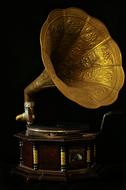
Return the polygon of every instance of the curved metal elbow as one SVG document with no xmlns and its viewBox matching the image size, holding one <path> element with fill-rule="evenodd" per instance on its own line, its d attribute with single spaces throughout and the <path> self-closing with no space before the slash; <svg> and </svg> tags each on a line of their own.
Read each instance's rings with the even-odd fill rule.
<svg viewBox="0 0 126 190">
<path fill-rule="evenodd" d="M 32 102 L 25 102 L 24 106 L 25 112 L 16 116 L 16 121 L 22 121 L 27 122 L 28 125 L 31 125 L 35 119 L 34 111 L 33 107 L 34 109 L 34 103 Z"/>
</svg>

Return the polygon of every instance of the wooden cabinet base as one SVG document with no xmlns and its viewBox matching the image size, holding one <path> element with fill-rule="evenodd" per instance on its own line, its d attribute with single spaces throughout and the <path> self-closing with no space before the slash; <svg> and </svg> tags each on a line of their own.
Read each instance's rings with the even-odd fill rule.
<svg viewBox="0 0 126 190">
<path fill-rule="evenodd" d="M 24 177 L 28 180 L 39 180 L 62 181 L 66 181 L 78 179 L 82 179 L 86 177 L 94 177 L 97 175 L 96 170 L 96 139 L 97 133 L 84 132 L 77 130 L 73 129 L 69 130 L 55 130 L 51 131 L 50 129 L 45 132 L 43 129 L 40 136 L 38 132 L 29 131 L 33 133 L 28 134 L 27 131 L 16 134 L 15 135 L 19 142 L 19 163 L 13 171 L 14 174 L 20 175 Z"/>
<path fill-rule="evenodd" d="M 24 178 L 27 182 L 30 181 L 42 181 L 40 180 L 47 181 L 56 181 L 67 182 L 72 181 L 85 179 L 90 178 L 96 178 L 97 176 L 96 170 L 93 168 L 87 169 L 71 170 L 63 172 L 59 171 L 43 170 L 38 170 L 36 171 L 30 168 L 22 167 L 18 166 L 11 172 L 15 175 L 18 175 Z"/>
</svg>

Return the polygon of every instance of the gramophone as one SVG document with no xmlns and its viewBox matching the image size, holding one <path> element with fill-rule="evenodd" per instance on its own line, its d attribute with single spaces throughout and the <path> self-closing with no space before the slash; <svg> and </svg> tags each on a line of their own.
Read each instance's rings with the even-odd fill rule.
<svg viewBox="0 0 126 190">
<path fill-rule="evenodd" d="M 124 83 L 124 72 L 122 66 L 122 61 L 120 49 L 109 33 L 105 25 L 99 20 L 87 14 L 85 11 L 78 8 L 70 7 L 72 8 L 60 9 L 56 9 L 50 12 L 40 31 L 40 43 L 42 59 L 45 69 L 35 80 L 24 89 L 24 113 L 17 116 L 16 120 L 22 121 L 26 122 L 26 130 L 16 134 L 15 135 L 19 142 L 19 147 L 20 153 L 19 164 L 16 168 L 16 173 L 29 179 L 44 180 L 64 181 L 76 179 L 81 179 L 88 176 L 92 176 L 96 174 L 97 161 L 96 152 L 96 142 L 97 132 L 91 132 L 86 124 L 78 125 L 71 123 L 59 123 L 55 125 L 47 126 L 34 124 L 35 115 L 34 106 L 34 95 L 41 90 L 51 87 L 55 87 L 66 97 L 80 106 L 90 109 L 96 109 L 100 107 L 109 105 L 115 102 Z"/>
</svg>

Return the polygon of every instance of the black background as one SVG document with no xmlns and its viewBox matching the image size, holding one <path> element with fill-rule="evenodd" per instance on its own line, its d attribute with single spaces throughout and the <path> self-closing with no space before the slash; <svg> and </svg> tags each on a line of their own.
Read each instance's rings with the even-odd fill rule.
<svg viewBox="0 0 126 190">
<path fill-rule="evenodd" d="M 17 144 L 13 136 L 17 132 L 24 130 L 25 128 L 24 124 L 15 121 L 15 116 L 18 114 L 23 112 L 23 104 L 24 99 L 23 94 L 24 88 L 38 76 L 44 69 L 41 58 L 40 49 L 39 36 L 41 27 L 50 11 L 56 8 L 65 8 L 73 6 L 81 8 L 91 15 L 96 17 L 104 22 L 113 38 L 119 46 L 122 53 L 122 60 L 124 71 L 126 71 L 125 61 L 126 59 L 126 42 L 125 38 L 126 30 L 125 24 L 126 16 L 124 3 L 121 1 L 103 1 L 94 0 L 96 1 L 86 0 L 62 0 L 58 1 L 54 0 L 46 0 L 46 1 L 28 3 L 8 3 L 3 6 L 3 12 L 2 16 L 3 22 L 3 44 L 2 49 L 5 51 L 2 54 L 3 58 L 1 72 L 2 70 L 1 95 L 2 95 L 1 102 L 1 109 L 2 113 L 1 118 L 1 133 L 0 144 L 1 148 L 0 152 L 1 168 L 1 188 L 6 189 L 16 189 L 19 184 L 15 182 L 11 183 L 9 171 L 12 165 L 18 163 Z M 90 123 L 92 128 L 98 130 L 100 126 L 100 124 L 103 114 L 109 111 L 120 111 L 125 113 L 126 107 L 126 99 L 125 97 L 126 91 L 125 83 L 119 94 L 117 101 L 111 105 L 94 110 L 83 108 L 73 102 L 72 102 L 65 97 L 56 89 L 48 89 L 39 94 L 39 95 L 36 99 L 36 107 L 40 121 L 44 122 L 49 121 L 53 122 L 66 121 L 86 123 L 85 122 Z M 100 162 L 106 165 L 115 165 L 111 170 L 106 169 L 102 175 L 106 177 L 110 176 L 117 179 L 119 178 L 124 179 L 126 174 L 125 166 L 126 160 L 126 137 L 125 139 L 126 130 L 125 115 L 119 119 L 115 119 L 110 123 L 107 124 L 105 132 L 103 130 L 102 138 L 98 141 L 99 149 L 101 154 L 99 157 Z M 118 181 L 118 185 L 115 185 L 115 181 L 108 182 L 105 187 L 101 182 L 96 183 L 88 181 L 83 184 L 83 188 L 96 187 L 100 189 L 111 187 L 116 189 L 126 189 L 125 184 L 121 181 L 115 180 Z M 82 183 L 74 186 L 70 185 L 66 187 L 72 189 L 77 189 L 78 185 L 82 187 Z M 44 184 L 43 189 L 48 189 L 53 188 L 49 185 Z M 36 188 L 40 188 L 40 184 L 34 187 Z M 57 184 L 54 188 L 59 188 Z M 61 186 L 60 188 L 66 188 L 65 186 Z"/>
</svg>

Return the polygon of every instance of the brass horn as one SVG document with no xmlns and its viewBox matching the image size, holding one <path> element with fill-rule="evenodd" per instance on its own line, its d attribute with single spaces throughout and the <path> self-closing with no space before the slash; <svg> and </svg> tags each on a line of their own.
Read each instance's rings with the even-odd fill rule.
<svg viewBox="0 0 126 190">
<path fill-rule="evenodd" d="M 25 88 L 24 92 L 25 112 L 22 114 L 16 117 L 17 120 L 21 119 L 27 121 L 30 125 L 33 121 L 34 117 L 33 109 L 34 105 L 33 94 L 39 91 L 44 88 L 56 86 L 66 97 L 80 105 L 86 108 L 95 109 L 99 107 L 109 105 L 113 103 L 117 99 L 119 92 L 122 87 L 124 83 L 124 70 L 123 72 L 121 53 L 119 48 L 115 41 L 111 37 L 105 25 L 99 20 L 89 15 L 84 11 L 80 9 L 72 7 L 73 8 L 61 9 L 56 9 L 50 12 L 46 20 L 41 29 L 40 34 L 40 43 L 42 60 L 45 68 L 41 75 Z"/>
</svg>

